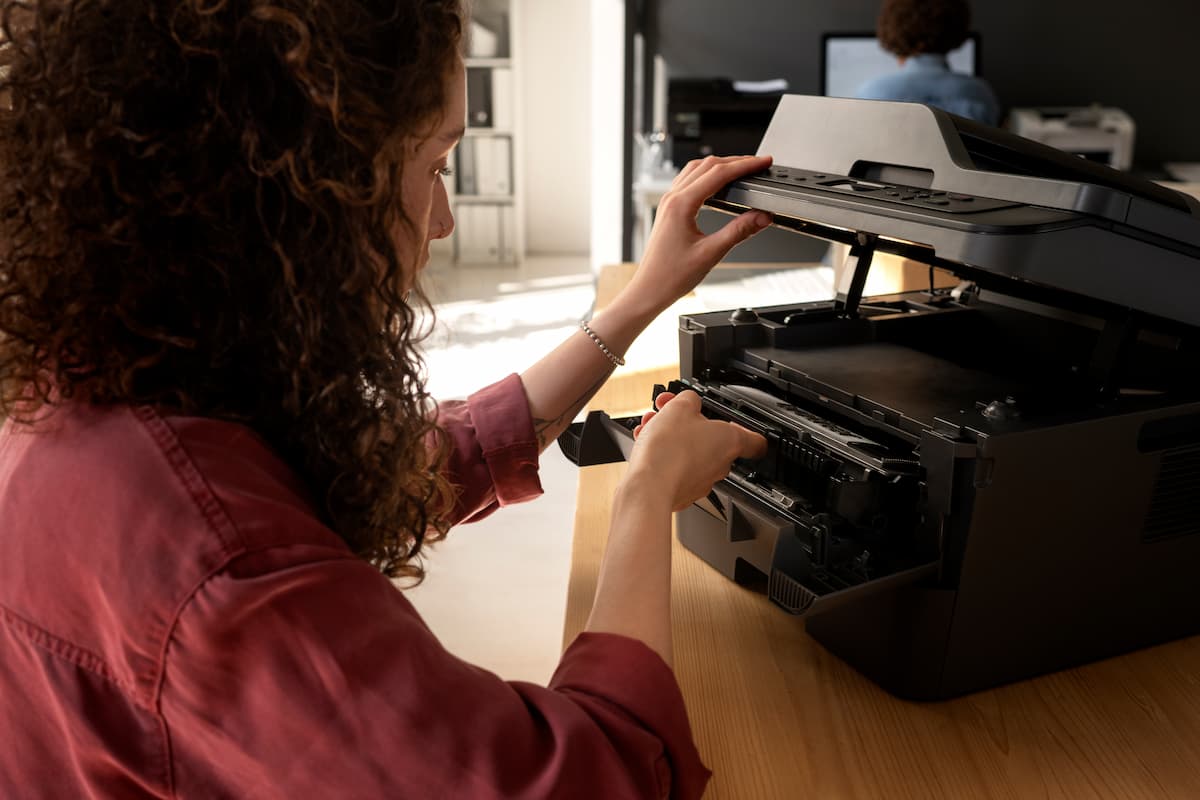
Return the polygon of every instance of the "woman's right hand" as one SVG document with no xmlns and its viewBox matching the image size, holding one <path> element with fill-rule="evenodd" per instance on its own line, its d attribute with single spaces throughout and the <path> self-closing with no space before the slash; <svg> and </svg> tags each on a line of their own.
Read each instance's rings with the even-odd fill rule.
<svg viewBox="0 0 1200 800">
<path fill-rule="evenodd" d="M 679 394 L 663 393 L 656 398 L 657 411 L 648 412 L 634 433 L 636 441 L 629 458 L 630 468 L 624 481 L 654 482 L 671 501 L 673 510 L 681 510 L 709 493 L 715 483 L 727 476 L 733 461 L 739 458 L 759 458 L 766 452 L 766 438 L 734 423 L 709 419 L 702 415 L 700 397 L 691 390 Z"/>
</svg>

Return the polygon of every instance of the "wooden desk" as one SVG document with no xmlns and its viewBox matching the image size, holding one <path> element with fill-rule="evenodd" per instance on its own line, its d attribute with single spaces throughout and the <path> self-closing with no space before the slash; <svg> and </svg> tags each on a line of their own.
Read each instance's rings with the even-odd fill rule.
<svg viewBox="0 0 1200 800">
<path fill-rule="evenodd" d="M 710 800 L 776 798 L 1013 798 L 1200 798 L 1200 636 L 946 702 L 922 704 L 898 700 L 871 683 L 808 637 L 801 621 L 781 611 L 762 596 L 735 585 L 675 542 L 673 550 L 673 623 L 677 672 L 700 751 L 715 775 L 706 796 Z M 582 628 L 589 612 L 609 520 L 609 501 L 625 466 L 621 464 L 581 469 L 564 638 L 568 643 Z M 615 374 L 591 406 L 619 413 L 645 410 L 653 383 L 678 377 L 676 366 L 629 365 Z M 632 274 L 624 264 L 601 273 L 599 306 Z"/>
</svg>

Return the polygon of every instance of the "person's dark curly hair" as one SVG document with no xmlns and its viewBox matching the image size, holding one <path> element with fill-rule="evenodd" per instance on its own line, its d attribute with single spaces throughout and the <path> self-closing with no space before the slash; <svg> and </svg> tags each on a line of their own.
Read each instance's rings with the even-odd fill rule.
<svg viewBox="0 0 1200 800">
<path fill-rule="evenodd" d="M 970 11 L 966 0 L 883 0 L 877 23 L 877 36 L 883 48 L 901 58 L 927 53 L 945 54 L 957 48 L 966 40 L 970 26 Z"/>
<path fill-rule="evenodd" d="M 400 263 L 396 236 L 409 221 L 400 205 L 402 143 L 430 134 L 440 122 L 448 79 L 458 62 L 463 23 L 459 0 L 0 0 L 3 37 L 0 122 L 0 413 L 31 424 L 63 401 L 154 405 L 168 411 L 237 421 L 255 428 L 305 479 L 330 524 L 356 552 L 390 576 L 421 577 L 421 543 L 444 535 L 452 489 L 438 471 L 447 445 L 437 429 L 416 343 L 422 337 L 420 318 L 400 292 L 417 265 Z"/>
</svg>

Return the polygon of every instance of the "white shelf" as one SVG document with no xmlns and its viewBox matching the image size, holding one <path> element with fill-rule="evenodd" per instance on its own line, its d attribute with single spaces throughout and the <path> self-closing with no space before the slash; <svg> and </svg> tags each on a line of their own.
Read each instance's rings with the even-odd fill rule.
<svg viewBox="0 0 1200 800">
<path fill-rule="evenodd" d="M 478 195 L 456 194 L 453 197 L 456 204 L 512 204 L 515 198 L 511 195 Z"/>
<path fill-rule="evenodd" d="M 512 59 L 499 57 L 468 57 L 464 59 L 464 63 L 467 68 L 481 67 L 490 68 L 512 67 Z"/>
<path fill-rule="evenodd" d="M 450 201 L 458 223 L 452 240 L 455 260 L 459 263 L 515 263 L 522 259 L 524 252 L 523 188 L 521 176 L 521 155 L 519 60 L 520 0 L 474 0 L 477 24 L 496 36 L 494 44 L 487 36 L 488 47 L 479 52 L 506 54 L 502 56 L 468 56 L 463 60 L 468 70 L 468 119 L 490 123 L 485 126 L 468 126 L 454 158 L 454 167 L 459 175 L 454 185 L 483 190 L 486 194 L 451 194 Z"/>
<path fill-rule="evenodd" d="M 467 127 L 464 132 L 464 138 L 484 136 L 513 136 L 513 131 L 508 129 L 500 129 L 489 127 Z"/>
</svg>

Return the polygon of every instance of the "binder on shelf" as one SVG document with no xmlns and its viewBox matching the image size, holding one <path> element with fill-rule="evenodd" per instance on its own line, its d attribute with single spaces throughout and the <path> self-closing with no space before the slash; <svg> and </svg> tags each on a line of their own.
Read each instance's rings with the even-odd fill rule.
<svg viewBox="0 0 1200 800">
<path fill-rule="evenodd" d="M 463 140 L 458 147 L 455 187 L 457 194 L 465 196 L 503 197 L 510 196 L 513 191 L 513 176 L 512 141 L 510 136 L 472 136 Z"/>
<path fill-rule="evenodd" d="M 491 179 L 492 159 L 492 151 L 488 143 L 488 137 L 474 137 L 471 144 L 475 150 L 475 194 L 487 194 Z"/>
<path fill-rule="evenodd" d="M 516 262 L 515 210 L 511 205 L 498 206 L 499 216 L 498 222 L 499 244 L 499 260 L 507 263 Z"/>
<path fill-rule="evenodd" d="M 513 192 L 512 165 L 512 141 L 510 137 L 500 137 L 494 140 L 494 146 L 496 151 L 497 179 L 496 187 L 497 194 L 508 195 Z"/>
<path fill-rule="evenodd" d="M 477 149 L 475 145 L 477 140 L 472 138 L 468 138 L 461 141 L 457 149 L 456 184 L 456 192 L 463 195 L 473 195 L 478 194 L 476 157 Z"/>
<path fill-rule="evenodd" d="M 495 129 L 509 131 L 513 129 L 513 81 L 511 68 L 503 67 L 496 67 L 491 70 L 491 101 L 492 125 Z"/>
<path fill-rule="evenodd" d="M 477 128 L 492 128 L 498 131 L 511 131 L 513 126 L 514 109 L 512 68 L 504 66 L 477 66 L 467 68 L 468 127 Z"/>
<path fill-rule="evenodd" d="M 492 161 L 493 157 L 491 151 L 489 138 L 482 136 L 473 138 L 473 144 L 475 148 L 476 195 L 485 195 L 489 193 L 491 184 Z"/>
<path fill-rule="evenodd" d="M 512 177 L 511 139 L 506 136 L 474 138 L 475 148 L 475 174 L 477 194 L 485 196 L 508 196 L 512 190 Z"/>
<path fill-rule="evenodd" d="M 496 57 L 499 52 L 499 38 L 496 32 L 482 25 L 478 21 L 472 20 L 468 40 L 468 57 Z"/>
<path fill-rule="evenodd" d="M 467 96 L 468 106 L 467 123 L 468 127 L 492 127 L 493 123 L 492 114 L 492 69 L 484 67 L 467 67 Z"/>
</svg>

